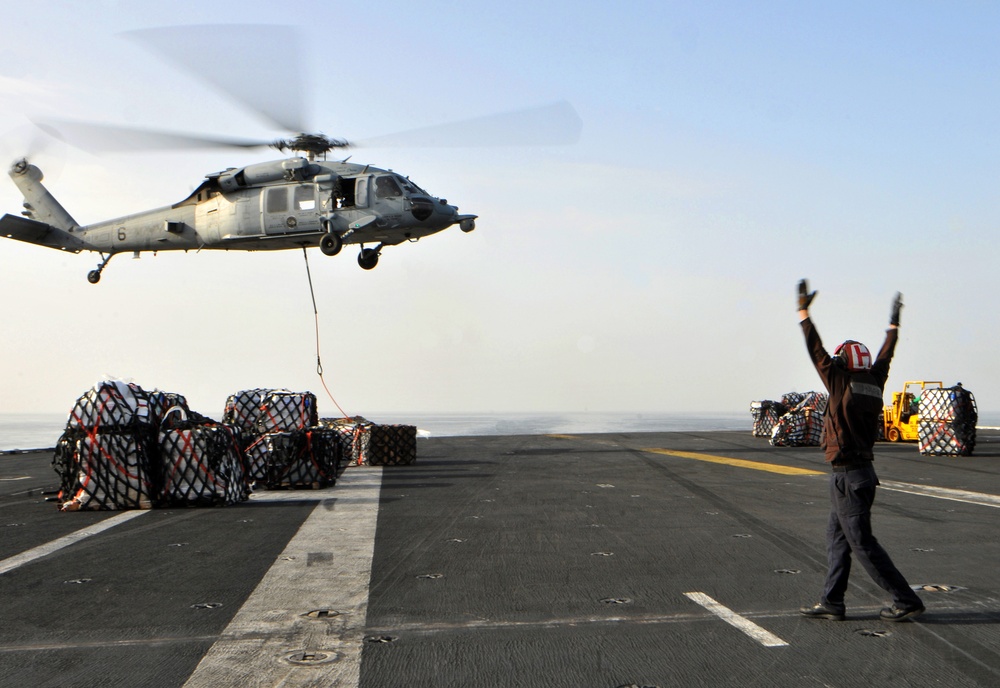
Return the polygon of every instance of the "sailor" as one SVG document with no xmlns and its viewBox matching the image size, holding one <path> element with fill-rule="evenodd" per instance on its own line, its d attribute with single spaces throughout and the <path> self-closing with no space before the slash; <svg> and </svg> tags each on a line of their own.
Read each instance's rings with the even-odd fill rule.
<svg viewBox="0 0 1000 688">
<path fill-rule="evenodd" d="M 798 313 L 809 353 L 818 373 L 829 393 L 829 402 L 824 420 L 826 461 L 831 464 L 830 490 L 832 507 L 827 530 L 828 571 L 822 596 L 816 605 L 799 610 L 804 615 L 811 618 L 843 620 L 845 616 L 845 596 L 853 555 L 876 583 L 892 596 L 892 605 L 879 613 L 883 620 L 902 621 L 920 615 L 926 608 L 872 533 L 871 508 L 879 482 L 873 466 L 873 447 L 877 437 L 878 414 L 882 407 L 882 396 L 897 340 L 902 297 L 898 292 L 892 304 L 889 329 L 879 354 L 873 362 L 870 352 L 862 343 L 849 340 L 838 346 L 832 357 L 827 353 L 809 316 L 808 308 L 817 292 L 809 292 L 805 279 L 799 282 Z"/>
</svg>

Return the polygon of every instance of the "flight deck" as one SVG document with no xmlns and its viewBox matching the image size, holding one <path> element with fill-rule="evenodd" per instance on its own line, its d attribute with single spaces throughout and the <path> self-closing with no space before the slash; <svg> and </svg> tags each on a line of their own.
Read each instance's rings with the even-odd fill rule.
<svg viewBox="0 0 1000 688">
<path fill-rule="evenodd" d="M 825 530 L 829 509 L 827 468 L 817 447 L 775 447 L 745 431 L 449 437 L 419 439 L 417 463 L 407 467 L 348 467 L 334 488 L 256 492 L 248 502 L 226 507 L 61 513 L 45 494 L 59 483 L 48 451 L 0 455 L 0 686 L 365 686 L 515 686 L 616 688 L 620 686 L 993 686 L 1000 683 L 1000 540 L 1000 431 L 981 430 L 973 457 L 922 457 L 914 444 L 877 444 L 875 465 L 882 483 L 873 509 L 875 534 L 928 607 L 918 620 L 892 624 L 878 618 L 888 599 L 859 566 L 852 572 L 845 622 L 806 619 L 797 610 L 818 600 L 826 567 Z"/>
</svg>

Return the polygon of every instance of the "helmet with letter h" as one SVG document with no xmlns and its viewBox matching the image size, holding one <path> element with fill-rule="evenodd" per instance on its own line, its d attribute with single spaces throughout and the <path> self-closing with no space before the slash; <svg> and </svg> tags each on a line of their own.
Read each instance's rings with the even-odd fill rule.
<svg viewBox="0 0 1000 688">
<path fill-rule="evenodd" d="M 833 357 L 834 361 L 841 367 L 850 372 L 859 372 L 871 370 L 872 365 L 872 357 L 870 352 L 864 344 L 853 340 L 847 340 L 838 346 L 834 352 Z"/>
</svg>

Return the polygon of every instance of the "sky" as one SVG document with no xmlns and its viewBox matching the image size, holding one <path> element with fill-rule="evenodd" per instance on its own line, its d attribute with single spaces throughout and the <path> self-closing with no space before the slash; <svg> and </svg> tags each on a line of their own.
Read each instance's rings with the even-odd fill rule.
<svg viewBox="0 0 1000 688">
<path fill-rule="evenodd" d="M 42 135 L 31 121 L 55 118 L 202 134 L 264 139 L 282 135 L 243 106 L 136 44 L 125 32 L 163 26 L 241 24 L 293 27 L 299 38 L 293 50 L 280 30 L 271 44 L 252 46 L 302 82 L 302 116 L 317 131 L 354 140 L 568 100 L 584 122 L 579 143 L 561 146 L 357 149 L 351 160 L 393 169 L 480 220 L 472 234 L 450 229 L 416 243 L 386 248 L 376 270 L 360 270 L 353 245 L 332 259 L 310 249 L 324 380 L 348 415 L 469 412 L 748 413 L 750 402 L 822 386 L 807 356 L 796 313 L 796 284 L 803 277 L 819 292 L 810 312 L 828 348 L 850 337 L 879 349 L 895 291 L 903 292 L 902 330 L 887 388 L 922 379 L 965 384 L 984 412 L 1000 411 L 1000 320 L 991 313 L 998 283 L 996 239 L 1000 208 L 1000 6 L 990 2 L 527 2 L 217 2 L 40 2 L 6 8 L 0 31 L 0 156 L 6 165 L 25 154 L 46 173 L 45 185 L 82 225 L 180 201 L 211 172 L 281 157 L 274 151 L 158 151 L 94 154 Z M 85 276 L 100 260 L 0 238 L 0 412 L 68 412 L 76 398 L 101 379 L 115 378 L 185 395 L 194 411 L 218 418 L 230 393 L 270 386 L 317 393 L 321 415 L 339 415 L 316 374 L 315 322 L 302 252 L 170 252 L 116 257 L 95 286 Z M 22 198 L 8 177 L 0 178 L 0 211 L 19 214 Z M 231 54 L 232 79 L 252 83 L 255 77 Z"/>
</svg>

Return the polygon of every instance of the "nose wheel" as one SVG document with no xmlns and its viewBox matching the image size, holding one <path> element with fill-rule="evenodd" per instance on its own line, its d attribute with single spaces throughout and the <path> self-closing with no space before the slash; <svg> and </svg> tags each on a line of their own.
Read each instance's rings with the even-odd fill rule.
<svg viewBox="0 0 1000 688">
<path fill-rule="evenodd" d="M 87 276 L 88 282 L 92 284 L 96 284 L 100 281 L 102 272 L 103 270 L 114 256 L 114 253 L 106 255 L 102 254 L 102 261 L 97 268 L 89 272 Z"/>
</svg>

